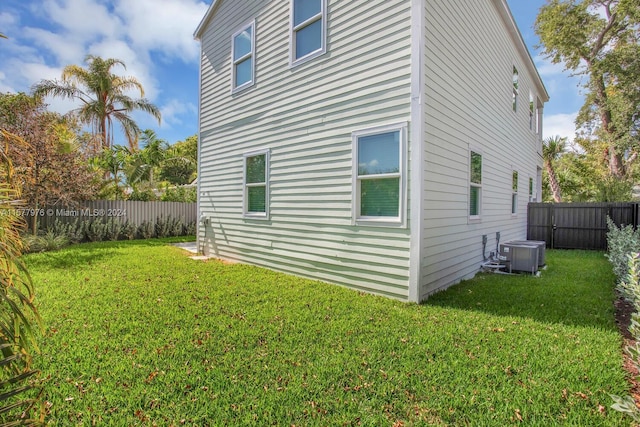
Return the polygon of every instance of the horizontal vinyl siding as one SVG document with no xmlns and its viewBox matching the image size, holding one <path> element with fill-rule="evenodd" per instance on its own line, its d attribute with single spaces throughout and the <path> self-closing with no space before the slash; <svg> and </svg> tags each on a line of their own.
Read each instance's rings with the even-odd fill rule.
<svg viewBox="0 0 640 427">
<path fill-rule="evenodd" d="M 201 166 L 200 210 L 210 221 L 210 226 L 199 231 L 209 254 L 223 259 L 254 264 L 303 276 L 404 299 L 408 294 L 409 229 L 352 226 L 352 131 L 409 120 L 410 82 L 410 5 L 403 1 L 346 2 L 330 0 L 328 4 L 327 54 L 292 69 L 289 65 L 289 1 L 222 2 L 202 35 Z M 270 148 L 270 220 L 251 220 L 242 218 L 243 174 L 243 152 Z M 256 86 L 231 96 L 230 35 L 254 17 L 256 21 Z"/>
<path fill-rule="evenodd" d="M 524 62 L 529 59 L 520 56 L 492 0 L 460 1 L 435 0 L 425 4 L 427 20 L 426 27 L 425 59 L 427 70 L 425 85 L 425 176 L 422 279 L 421 298 L 476 273 L 482 261 L 482 235 L 488 235 L 487 255 L 496 248 L 496 231 L 501 233 L 501 242 L 525 238 L 529 177 L 536 179 L 536 167 L 541 166 L 540 139 L 529 127 L 529 89 L 538 97 Z M 481 152 L 483 159 L 481 219 L 477 222 L 469 220 L 468 211 L 469 188 L 469 148 Z M 512 69 L 515 64 L 519 72 L 519 107 L 517 113 L 512 112 Z M 513 169 L 519 174 L 517 215 L 511 215 L 511 186 Z"/>
</svg>

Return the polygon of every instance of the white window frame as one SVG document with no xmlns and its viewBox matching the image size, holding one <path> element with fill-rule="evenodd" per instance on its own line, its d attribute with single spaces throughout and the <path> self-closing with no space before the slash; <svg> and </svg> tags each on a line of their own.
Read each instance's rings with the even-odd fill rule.
<svg viewBox="0 0 640 427">
<path fill-rule="evenodd" d="M 255 54 L 256 50 L 255 46 L 256 34 L 256 22 L 255 19 L 245 24 L 237 31 L 232 35 L 231 42 L 231 63 L 232 61 L 231 71 L 232 93 L 240 92 L 254 86 L 255 82 L 256 56 Z M 238 36 L 249 28 L 251 28 L 251 48 L 250 52 L 237 59 L 234 58 L 235 46 L 235 38 Z M 238 86 L 236 82 L 236 65 L 250 58 L 251 60 L 251 79 L 248 81 Z"/>
<path fill-rule="evenodd" d="M 530 90 L 529 93 L 529 124 L 530 130 L 531 130 L 537 133 L 537 131 L 535 128 L 537 119 L 535 118 L 536 110 L 536 106 L 534 103 L 534 98 L 533 94 Z"/>
<path fill-rule="evenodd" d="M 513 92 L 512 99 L 512 108 L 514 113 L 517 113 L 518 109 L 519 87 L 519 73 L 517 68 L 514 64 L 512 74 L 512 88 Z"/>
<path fill-rule="evenodd" d="M 290 41 L 289 45 L 290 57 L 290 67 L 292 68 L 302 64 L 326 53 L 327 49 L 327 0 L 319 0 L 321 3 L 321 11 L 298 25 L 294 25 L 294 0 L 290 0 L 290 14 L 289 37 Z M 316 50 L 300 58 L 296 58 L 296 33 L 308 26 L 318 21 L 321 20 L 321 48 Z"/>
<path fill-rule="evenodd" d="M 260 150 L 248 152 L 243 154 L 243 165 L 242 169 L 243 173 L 243 217 L 249 219 L 255 219 L 268 220 L 270 216 L 270 149 L 266 148 Z M 246 179 L 247 175 L 247 158 L 260 156 L 265 154 L 265 184 L 257 183 L 249 184 Z M 249 204 L 248 189 L 252 187 L 257 187 L 260 186 L 265 186 L 265 212 L 248 212 Z"/>
<path fill-rule="evenodd" d="M 468 205 L 467 207 L 467 211 L 469 222 L 475 222 L 480 221 L 482 214 L 483 184 L 482 184 L 484 172 L 484 156 L 482 150 L 470 147 L 468 153 L 468 184 L 468 194 L 467 201 Z M 481 156 L 481 179 L 479 184 L 471 182 L 472 176 L 471 172 L 472 158 L 472 153 L 474 153 Z M 473 187 L 479 189 L 478 200 L 477 214 L 472 216 L 471 211 L 471 188 Z"/>
<path fill-rule="evenodd" d="M 533 202 L 534 200 L 534 181 L 532 177 L 529 177 L 529 188 L 528 190 L 529 202 Z"/>
<path fill-rule="evenodd" d="M 407 172 L 408 168 L 407 143 L 407 123 L 397 123 L 376 127 L 359 130 L 352 132 L 352 151 L 353 155 L 352 168 L 352 225 L 374 226 L 387 227 L 406 227 L 407 217 L 406 213 L 407 207 Z M 361 187 L 360 183 L 364 178 L 359 177 L 358 170 L 358 151 L 359 147 L 358 142 L 359 138 L 369 136 L 392 132 L 399 132 L 399 172 L 395 173 L 372 175 L 372 177 L 381 178 L 388 178 L 399 177 L 399 215 L 396 217 L 382 217 L 362 216 L 360 213 Z"/>
<path fill-rule="evenodd" d="M 514 169 L 511 176 L 512 177 L 511 184 L 511 212 L 512 216 L 516 216 L 518 212 L 518 202 L 519 180 L 519 175 L 518 171 Z M 515 183 L 515 188 L 513 187 Z"/>
</svg>

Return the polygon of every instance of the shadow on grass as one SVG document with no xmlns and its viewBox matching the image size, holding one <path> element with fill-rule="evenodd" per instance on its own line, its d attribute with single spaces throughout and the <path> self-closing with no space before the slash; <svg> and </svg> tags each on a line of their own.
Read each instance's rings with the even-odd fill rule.
<svg viewBox="0 0 640 427">
<path fill-rule="evenodd" d="M 576 251 L 553 251 L 547 251 L 547 268 L 543 270 L 540 277 L 521 275 L 479 274 L 474 279 L 463 282 L 429 298 L 424 304 L 427 305 L 477 311 L 495 315 L 528 318 L 541 322 L 574 326 L 591 327 L 613 331 L 617 330 L 614 317 L 615 281 L 611 266 L 602 252 Z"/>
<path fill-rule="evenodd" d="M 173 243 L 193 241 L 193 237 L 187 236 L 185 237 L 179 237 L 125 241 L 109 241 L 77 244 L 71 245 L 57 251 L 46 252 L 29 254 L 25 256 L 25 262 L 30 268 L 43 269 L 66 269 L 84 265 L 88 265 L 114 256 L 120 248 L 125 247 L 129 248 L 136 247 L 151 247 L 164 246 L 168 244 Z"/>
</svg>

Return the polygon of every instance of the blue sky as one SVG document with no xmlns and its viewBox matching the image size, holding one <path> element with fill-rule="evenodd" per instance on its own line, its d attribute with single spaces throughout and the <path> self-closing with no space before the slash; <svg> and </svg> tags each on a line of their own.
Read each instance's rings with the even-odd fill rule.
<svg viewBox="0 0 640 427">
<path fill-rule="evenodd" d="M 207 10 L 211 0 L 0 0 L 0 31 L 10 38 L 0 41 L 0 92 L 28 92 L 33 84 L 43 79 L 59 79 L 64 66 L 70 64 L 82 64 L 86 54 L 122 59 L 128 67 L 122 74 L 135 76 L 144 86 L 146 96 L 162 110 L 163 120 L 161 126 L 147 115 L 138 114 L 134 116 L 141 128 L 153 128 L 160 137 L 172 143 L 197 133 L 198 71 L 199 43 L 193 39 L 194 31 Z M 538 41 L 532 29 L 538 9 L 544 4 L 545 0 L 508 0 L 516 21 L 552 99 L 545 107 L 544 136 L 559 135 L 573 138 L 575 116 L 582 103 L 577 79 L 571 77 L 558 66 L 545 61 L 534 48 Z M 50 109 L 64 113 L 73 108 L 72 103 L 49 99 Z"/>
</svg>

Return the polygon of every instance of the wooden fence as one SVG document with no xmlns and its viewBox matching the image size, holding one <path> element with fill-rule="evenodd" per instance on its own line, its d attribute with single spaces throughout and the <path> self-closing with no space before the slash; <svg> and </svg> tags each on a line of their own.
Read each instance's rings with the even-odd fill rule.
<svg viewBox="0 0 640 427">
<path fill-rule="evenodd" d="M 567 249 L 582 249 L 603 250 L 607 248 L 606 236 L 607 232 L 607 225 L 606 220 L 608 216 L 618 225 L 629 225 L 638 226 L 639 203 L 561 203 L 557 204 L 541 203 L 529 203 L 528 208 L 528 224 L 527 239 L 532 240 L 538 240 L 545 241 L 548 248 Z"/>
<path fill-rule="evenodd" d="M 77 220 L 84 221 L 89 221 L 115 219 L 138 226 L 144 222 L 155 222 L 158 217 L 169 217 L 181 219 L 185 225 L 197 221 L 197 210 L 196 203 L 187 203 L 154 201 L 150 202 L 134 201 L 91 201 L 80 203 L 76 206 L 69 207 L 65 206 L 53 206 L 42 208 L 26 208 L 19 211 L 31 225 L 34 216 L 37 216 L 39 228 L 45 229 L 56 221 L 73 222 Z"/>
</svg>

